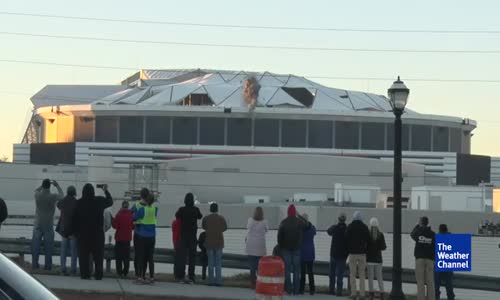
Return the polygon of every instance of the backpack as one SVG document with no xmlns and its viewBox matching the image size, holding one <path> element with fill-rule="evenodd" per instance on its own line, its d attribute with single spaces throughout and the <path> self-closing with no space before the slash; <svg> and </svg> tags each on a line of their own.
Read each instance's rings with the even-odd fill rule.
<svg viewBox="0 0 500 300">
<path fill-rule="evenodd" d="M 0 224 L 4 222 L 6 220 L 8 216 L 8 212 L 6 204 L 4 200 L 0 198 Z"/>
</svg>

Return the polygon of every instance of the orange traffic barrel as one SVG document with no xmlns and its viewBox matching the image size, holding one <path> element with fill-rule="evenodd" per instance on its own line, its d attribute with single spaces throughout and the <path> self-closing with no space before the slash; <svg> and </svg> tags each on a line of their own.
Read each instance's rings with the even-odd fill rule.
<svg viewBox="0 0 500 300">
<path fill-rule="evenodd" d="M 283 260 L 277 256 L 265 256 L 260 259 L 258 269 L 258 273 L 256 285 L 256 300 L 274 300 L 283 299 L 284 289 L 284 282 L 285 268 Z"/>
</svg>

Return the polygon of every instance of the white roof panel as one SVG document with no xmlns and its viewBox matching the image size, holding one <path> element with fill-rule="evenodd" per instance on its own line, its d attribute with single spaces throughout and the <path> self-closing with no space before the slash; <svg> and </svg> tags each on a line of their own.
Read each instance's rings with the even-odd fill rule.
<svg viewBox="0 0 500 300">
<path fill-rule="evenodd" d="M 361 111 L 365 112 L 376 111 L 391 111 L 387 98 L 379 95 L 327 87 L 303 77 L 285 74 L 276 74 L 268 72 L 259 73 L 253 72 L 201 69 L 173 69 L 171 70 L 144 70 L 140 71 L 139 79 L 132 82 L 138 86 L 128 87 L 124 85 L 114 86 L 47 86 L 31 98 L 36 107 L 56 105 L 87 104 L 91 103 L 107 105 L 119 104 L 148 106 L 163 105 L 175 105 L 191 94 L 207 94 L 216 106 L 227 107 L 247 107 L 243 97 L 243 86 L 246 79 L 253 75 L 258 81 L 260 86 L 258 101 L 258 106 L 299 107 L 305 109 L 339 111 Z M 301 93 L 288 93 L 282 88 L 307 89 L 314 97 L 311 108 L 306 108 L 301 102 L 306 102 L 293 97 L 300 97 Z M 408 113 L 417 114 L 409 109 Z"/>
<path fill-rule="evenodd" d="M 278 88 L 271 98 L 266 104 L 268 106 L 275 106 L 288 105 L 298 107 L 304 107 L 304 105 L 292 97 L 282 89 Z"/>
<path fill-rule="evenodd" d="M 42 107 L 62 105 L 68 105 L 89 104 L 105 96 L 127 89 L 127 86 L 117 85 L 48 85 L 31 97 L 31 100 L 35 109 Z"/>
</svg>

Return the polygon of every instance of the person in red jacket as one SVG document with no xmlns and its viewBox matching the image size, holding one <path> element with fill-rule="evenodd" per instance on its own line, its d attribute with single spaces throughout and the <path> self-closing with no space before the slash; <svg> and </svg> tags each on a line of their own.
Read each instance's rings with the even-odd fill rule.
<svg viewBox="0 0 500 300">
<path fill-rule="evenodd" d="M 179 259 L 178 249 L 179 245 L 180 237 L 181 219 L 180 218 L 176 218 L 172 223 L 172 239 L 175 252 L 174 263 L 174 275 L 176 280 L 180 280 L 185 277 L 184 270 L 184 266 L 181 266 L 181 263 Z"/>
<path fill-rule="evenodd" d="M 119 277 L 126 277 L 128 276 L 130 261 L 130 243 L 132 239 L 132 232 L 134 227 L 133 222 L 133 215 L 129 207 L 129 202 L 125 200 L 122 203 L 122 207 L 115 217 L 112 221 L 112 226 L 116 229 L 115 236 L 115 251 L 116 267 L 117 273 Z"/>
<path fill-rule="evenodd" d="M 180 230 L 181 222 L 180 218 L 176 218 L 172 223 L 172 239 L 174 248 L 175 250 L 178 246 L 178 245 L 180 238 Z"/>
</svg>

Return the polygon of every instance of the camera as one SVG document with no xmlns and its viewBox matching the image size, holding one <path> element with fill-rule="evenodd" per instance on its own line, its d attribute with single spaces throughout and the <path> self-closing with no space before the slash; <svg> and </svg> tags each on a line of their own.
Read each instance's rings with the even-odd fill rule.
<svg viewBox="0 0 500 300">
<path fill-rule="evenodd" d="M 96 187 L 102 189 L 107 185 L 104 184 L 96 184 Z"/>
</svg>

